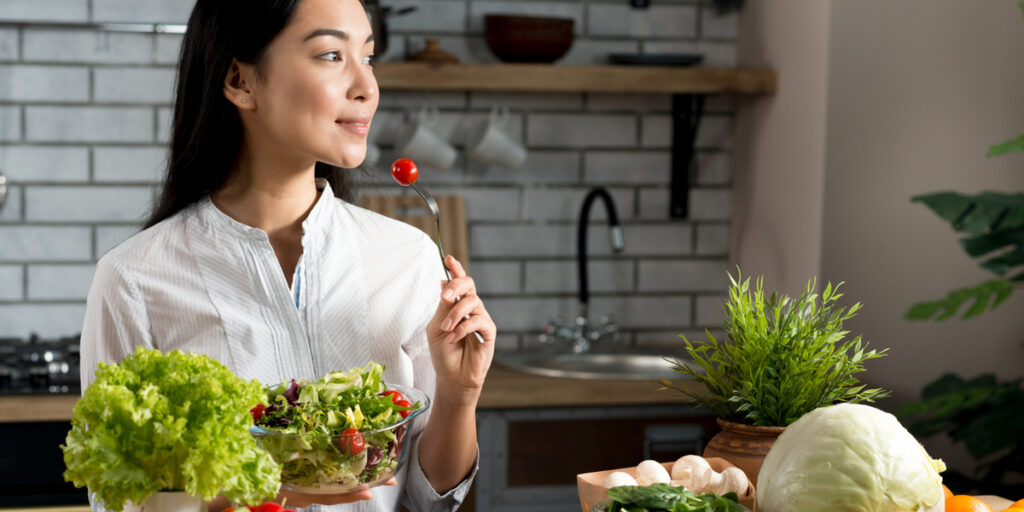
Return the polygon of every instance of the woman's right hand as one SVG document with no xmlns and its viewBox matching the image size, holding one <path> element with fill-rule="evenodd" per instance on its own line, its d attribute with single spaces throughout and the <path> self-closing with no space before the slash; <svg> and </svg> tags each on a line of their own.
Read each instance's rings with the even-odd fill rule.
<svg viewBox="0 0 1024 512">
<path fill-rule="evenodd" d="M 361 501 L 371 500 L 373 496 L 370 488 L 363 486 L 356 490 L 345 494 L 327 495 L 316 495 L 295 493 L 282 489 L 278 494 L 274 501 L 284 504 L 286 508 L 295 508 L 306 507 L 313 504 L 333 505 Z M 395 478 L 393 478 L 381 485 L 391 486 L 396 484 Z"/>
</svg>

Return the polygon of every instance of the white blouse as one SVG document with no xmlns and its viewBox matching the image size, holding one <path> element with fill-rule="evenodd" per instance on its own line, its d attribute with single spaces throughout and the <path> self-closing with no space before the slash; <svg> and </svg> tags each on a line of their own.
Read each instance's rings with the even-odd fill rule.
<svg viewBox="0 0 1024 512">
<path fill-rule="evenodd" d="M 386 365 L 385 382 L 416 387 L 433 397 L 435 382 L 425 329 L 438 304 L 444 274 L 432 239 L 416 228 L 337 199 L 325 180 L 316 180 L 323 193 L 303 224 L 303 255 L 293 283 L 302 283 L 290 289 L 266 233 L 230 218 L 215 207 L 208 197 L 120 244 L 100 259 L 89 294 L 81 342 L 82 390 L 93 381 L 97 362 L 119 362 L 137 346 L 201 353 L 218 360 L 241 377 L 272 385 L 291 378 L 317 379 L 332 371 L 345 370 L 375 361 Z M 394 485 L 373 488 L 374 500 L 345 505 L 306 507 L 311 511 L 398 511 L 400 503 L 414 511 L 456 510 L 464 498 L 477 469 L 453 490 L 438 496 L 425 477 L 418 461 L 418 439 L 430 410 L 414 426 L 409 457 Z M 94 511 L 104 510 L 94 501 Z"/>
</svg>

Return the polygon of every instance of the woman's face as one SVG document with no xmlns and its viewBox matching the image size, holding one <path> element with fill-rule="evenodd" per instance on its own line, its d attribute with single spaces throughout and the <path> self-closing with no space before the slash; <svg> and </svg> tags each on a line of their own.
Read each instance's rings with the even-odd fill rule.
<svg viewBox="0 0 1024 512">
<path fill-rule="evenodd" d="M 291 21 L 268 46 L 261 75 L 252 88 L 252 110 L 242 110 L 247 132 L 256 131 L 258 140 L 250 142 L 271 144 L 286 155 L 305 160 L 315 160 L 347 168 L 356 167 L 364 161 L 368 129 L 379 102 L 377 85 L 371 65 L 373 51 L 372 30 L 360 0 L 302 0 Z"/>
</svg>

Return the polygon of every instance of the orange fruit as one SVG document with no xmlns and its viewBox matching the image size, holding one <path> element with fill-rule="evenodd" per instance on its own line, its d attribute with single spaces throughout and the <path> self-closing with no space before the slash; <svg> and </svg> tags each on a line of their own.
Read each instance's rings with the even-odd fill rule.
<svg viewBox="0 0 1024 512">
<path fill-rule="evenodd" d="M 948 487 L 943 484 L 942 487 L 944 495 L 944 499 L 948 499 L 954 495 Z"/>
<path fill-rule="evenodd" d="M 1020 507 L 1024 508 L 1024 499 L 1022 499 L 1012 504 L 1010 508 L 1019 507 Z"/>
<path fill-rule="evenodd" d="M 994 512 L 989 506 L 979 499 L 968 495 L 955 495 L 945 499 L 945 512 Z"/>
<path fill-rule="evenodd" d="M 1020 506 L 1012 505 L 1012 506 L 1000 512 L 1024 512 L 1024 506 Z"/>
</svg>

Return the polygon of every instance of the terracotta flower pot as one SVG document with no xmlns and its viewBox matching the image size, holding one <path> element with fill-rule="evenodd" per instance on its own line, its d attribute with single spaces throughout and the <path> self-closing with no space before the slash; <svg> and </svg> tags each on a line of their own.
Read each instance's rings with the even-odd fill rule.
<svg viewBox="0 0 1024 512">
<path fill-rule="evenodd" d="M 723 420 L 719 418 L 717 422 L 723 431 L 711 439 L 703 453 L 704 458 L 719 457 L 730 462 L 744 471 L 752 483 L 756 484 L 760 469 L 765 457 L 780 434 L 784 431 L 785 427 L 769 426 L 758 426 L 746 425 Z"/>
</svg>

